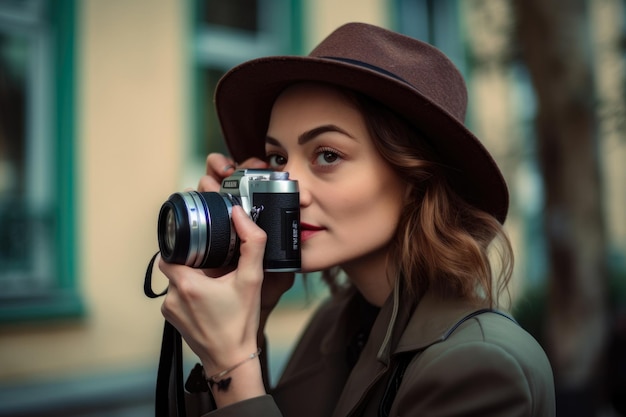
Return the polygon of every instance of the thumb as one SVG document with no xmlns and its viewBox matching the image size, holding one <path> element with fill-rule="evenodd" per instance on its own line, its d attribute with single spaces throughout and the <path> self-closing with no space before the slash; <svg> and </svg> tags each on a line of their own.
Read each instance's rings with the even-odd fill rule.
<svg viewBox="0 0 626 417">
<path fill-rule="evenodd" d="M 267 236 L 265 232 L 250 219 L 241 206 L 233 206 L 232 218 L 234 226 L 241 242 L 240 247 L 240 256 L 238 264 L 238 275 L 244 278 L 253 280 L 262 279 L 263 275 L 263 260 Z"/>
</svg>

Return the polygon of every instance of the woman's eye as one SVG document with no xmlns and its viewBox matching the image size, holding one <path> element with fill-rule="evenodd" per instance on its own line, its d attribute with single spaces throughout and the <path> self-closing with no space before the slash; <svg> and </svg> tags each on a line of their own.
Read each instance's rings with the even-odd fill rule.
<svg viewBox="0 0 626 417">
<path fill-rule="evenodd" d="M 338 163 L 342 159 L 340 155 L 336 151 L 330 150 L 323 150 L 325 149 L 319 151 L 316 157 L 315 163 L 319 165 L 325 166 L 334 165 Z"/>
<path fill-rule="evenodd" d="M 271 168 L 279 168 L 287 164 L 287 158 L 279 154 L 269 154 L 266 159 Z"/>
</svg>

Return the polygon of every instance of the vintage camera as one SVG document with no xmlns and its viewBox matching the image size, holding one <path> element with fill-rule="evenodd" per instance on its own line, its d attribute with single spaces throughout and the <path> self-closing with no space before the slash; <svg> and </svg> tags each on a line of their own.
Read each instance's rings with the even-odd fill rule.
<svg viewBox="0 0 626 417">
<path fill-rule="evenodd" d="M 233 206 L 240 205 L 267 235 L 267 240 L 263 264 L 265 271 L 298 271 L 301 266 L 299 190 L 297 181 L 288 179 L 289 173 L 254 169 L 240 169 L 222 181 L 220 192 L 201 192 L 191 191 L 172 194 L 161 207 L 158 220 L 158 242 L 162 257 L 165 261 L 190 266 L 196 268 L 216 268 L 236 265 L 239 255 L 239 240 L 231 220 Z"/>
</svg>

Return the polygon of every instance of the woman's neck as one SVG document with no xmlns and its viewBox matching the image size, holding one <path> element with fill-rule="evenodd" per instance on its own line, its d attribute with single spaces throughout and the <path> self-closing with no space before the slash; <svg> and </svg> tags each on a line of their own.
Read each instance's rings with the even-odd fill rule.
<svg viewBox="0 0 626 417">
<path fill-rule="evenodd" d="M 385 248 L 341 266 L 343 270 L 352 284 L 356 287 L 366 300 L 373 305 L 381 307 L 390 295 L 396 278 L 396 270 L 395 265 L 390 265 L 388 261 L 388 248 Z"/>
</svg>

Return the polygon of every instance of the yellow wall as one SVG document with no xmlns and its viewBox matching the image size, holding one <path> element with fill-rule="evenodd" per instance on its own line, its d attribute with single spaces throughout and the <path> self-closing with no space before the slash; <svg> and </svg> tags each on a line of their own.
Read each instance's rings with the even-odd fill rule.
<svg viewBox="0 0 626 417">
<path fill-rule="evenodd" d="M 309 49 L 315 45 L 331 32 L 344 23 L 356 21 L 375 24 L 385 27 L 390 27 L 391 21 L 389 14 L 391 7 L 388 0 L 318 0 L 306 2 L 305 14 L 307 29 L 306 39 L 308 43 Z"/>
</svg>

